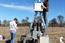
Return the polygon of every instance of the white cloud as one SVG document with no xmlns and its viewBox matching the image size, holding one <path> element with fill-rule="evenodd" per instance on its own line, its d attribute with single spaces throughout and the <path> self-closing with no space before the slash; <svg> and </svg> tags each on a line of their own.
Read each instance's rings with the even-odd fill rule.
<svg viewBox="0 0 65 43">
<path fill-rule="evenodd" d="M 33 9 L 32 6 L 20 6 L 12 4 L 8 5 L 10 4 L 4 4 L 0 3 L 0 7 L 5 7 L 12 8 L 20 10 L 32 10 Z"/>
</svg>

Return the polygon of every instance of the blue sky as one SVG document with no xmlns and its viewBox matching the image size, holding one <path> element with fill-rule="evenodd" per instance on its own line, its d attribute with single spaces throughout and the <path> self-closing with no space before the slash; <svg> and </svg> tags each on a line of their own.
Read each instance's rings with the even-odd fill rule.
<svg viewBox="0 0 65 43">
<path fill-rule="evenodd" d="M 32 21 L 33 19 L 34 13 L 33 9 L 33 5 L 35 0 L 0 0 L 0 20 L 2 20 L 3 22 L 4 19 L 9 20 L 11 20 L 16 17 L 17 18 L 20 20 L 24 19 L 25 17 L 29 17 L 30 19 L 28 20 Z M 49 6 L 48 17 L 48 21 L 52 19 L 52 18 L 56 18 L 59 14 L 63 15 L 65 18 L 65 0 L 49 0 Z"/>
</svg>

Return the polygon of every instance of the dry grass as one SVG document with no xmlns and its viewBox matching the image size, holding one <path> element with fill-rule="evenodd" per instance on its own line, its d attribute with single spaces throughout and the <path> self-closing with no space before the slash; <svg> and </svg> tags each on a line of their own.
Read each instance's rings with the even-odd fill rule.
<svg viewBox="0 0 65 43">
<path fill-rule="evenodd" d="M 26 26 L 24 27 L 19 27 L 16 34 L 16 41 L 20 39 L 21 35 L 25 35 L 27 33 L 28 29 L 28 27 Z M 7 27 L 0 27 L 0 35 L 5 35 L 6 37 L 6 39 L 10 39 L 10 35 L 9 28 Z M 4 43 L 2 42 L 0 42 L 0 43 Z"/>
<path fill-rule="evenodd" d="M 48 32 L 48 33 L 50 39 L 50 43 L 60 43 L 60 37 L 63 36 L 64 38 L 64 43 L 65 43 L 65 28 L 63 27 L 49 27 Z"/>
<path fill-rule="evenodd" d="M 59 42 L 59 39 L 62 35 L 64 38 L 65 39 L 65 28 L 64 27 L 50 27 L 48 28 L 48 34 L 50 39 L 50 43 L 61 43 Z M 17 31 L 16 39 L 19 40 L 21 36 L 21 35 L 24 35 L 25 33 L 27 33 L 28 30 L 28 27 L 26 26 L 25 27 L 19 27 L 19 29 Z M 9 28 L 8 27 L 0 27 L 0 33 L 1 35 L 6 35 L 6 37 L 7 39 L 10 39 L 10 33 L 9 33 Z M 0 43 L 3 43 L 3 42 L 0 42 Z M 65 41 L 65 40 L 64 40 Z"/>
</svg>

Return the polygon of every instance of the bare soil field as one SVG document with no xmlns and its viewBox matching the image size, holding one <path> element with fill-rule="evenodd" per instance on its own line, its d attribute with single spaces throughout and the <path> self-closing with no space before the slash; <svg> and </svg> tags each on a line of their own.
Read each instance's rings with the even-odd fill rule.
<svg viewBox="0 0 65 43">
<path fill-rule="evenodd" d="M 64 41 L 63 39 L 64 43 L 65 43 L 65 27 L 49 27 L 48 29 L 48 33 L 50 41 L 50 43 L 60 43 L 60 37 L 63 36 L 64 37 Z M 21 35 L 26 35 L 26 33 L 27 33 L 29 28 L 26 26 L 22 27 L 18 27 L 18 29 L 16 35 L 16 42 L 20 39 Z M 5 35 L 6 37 L 6 39 L 10 39 L 10 35 L 9 28 L 7 27 L 0 27 L 0 35 Z M 5 42 L 0 42 L 0 43 L 4 43 Z"/>
</svg>

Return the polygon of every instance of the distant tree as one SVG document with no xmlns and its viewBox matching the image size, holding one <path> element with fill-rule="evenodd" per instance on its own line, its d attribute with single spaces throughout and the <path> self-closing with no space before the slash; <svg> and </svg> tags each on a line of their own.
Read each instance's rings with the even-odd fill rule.
<svg viewBox="0 0 65 43">
<path fill-rule="evenodd" d="M 24 23 L 27 21 L 24 19 L 22 19 L 21 22 Z"/>
<path fill-rule="evenodd" d="M 55 24 L 57 23 L 56 18 L 54 18 L 49 22 Z"/>
<path fill-rule="evenodd" d="M 64 26 L 65 28 L 65 20 L 63 24 Z"/>
<path fill-rule="evenodd" d="M 10 21 L 4 20 L 3 23 L 4 26 L 8 26 L 9 22 Z"/>
<path fill-rule="evenodd" d="M 61 15 L 60 15 L 56 18 L 58 19 L 58 23 L 61 27 L 62 26 L 64 21 L 64 17 Z"/>
<path fill-rule="evenodd" d="M 26 19 L 22 19 L 22 23 L 28 23 L 29 21 L 28 22 L 29 18 L 29 17 L 24 18 Z"/>
<path fill-rule="evenodd" d="M 29 19 L 29 17 L 24 18 L 28 21 Z"/>
<path fill-rule="evenodd" d="M 0 21 L 0 27 L 1 25 L 1 19 Z"/>
<path fill-rule="evenodd" d="M 52 18 L 54 19 L 50 20 L 49 24 L 50 26 L 54 26 L 58 23 L 57 22 L 56 18 Z"/>
<path fill-rule="evenodd" d="M 29 21 L 29 17 L 25 17 L 27 18 L 21 20 L 22 24 L 25 25 L 29 25 L 30 21 L 29 23 L 28 19 Z"/>
</svg>

